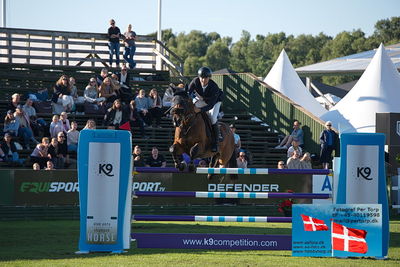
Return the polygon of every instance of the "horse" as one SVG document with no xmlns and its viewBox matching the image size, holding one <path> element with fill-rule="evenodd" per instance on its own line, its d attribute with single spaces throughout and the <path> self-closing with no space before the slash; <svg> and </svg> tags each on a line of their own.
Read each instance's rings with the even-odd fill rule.
<svg viewBox="0 0 400 267">
<path fill-rule="evenodd" d="M 219 142 L 219 148 L 217 152 L 211 152 L 211 122 L 207 115 L 202 112 L 197 113 L 193 110 L 195 106 L 186 92 L 174 95 L 172 102 L 171 114 L 175 127 L 175 133 L 173 145 L 169 148 L 172 154 L 175 167 L 182 171 L 186 167 L 182 155 L 184 152 L 190 156 L 190 162 L 188 168 L 192 172 L 194 169 L 193 159 L 197 158 L 211 158 L 209 166 L 213 168 L 220 167 L 237 167 L 234 142 L 234 137 L 232 132 L 227 124 L 219 122 L 220 131 L 224 139 Z M 237 175 L 230 175 L 231 180 L 237 179 Z M 207 178 L 211 179 L 212 175 L 208 174 Z"/>
</svg>

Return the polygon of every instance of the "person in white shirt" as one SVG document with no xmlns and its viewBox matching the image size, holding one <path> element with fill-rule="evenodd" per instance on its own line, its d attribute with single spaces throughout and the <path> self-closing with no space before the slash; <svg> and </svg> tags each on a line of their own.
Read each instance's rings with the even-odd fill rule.
<svg viewBox="0 0 400 267">
<path fill-rule="evenodd" d="M 71 128 L 67 133 L 67 139 L 68 151 L 77 151 L 79 135 L 81 133 L 77 130 L 78 124 L 77 126 L 77 122 L 73 121 L 71 124 Z"/>
<path fill-rule="evenodd" d="M 239 153 L 239 157 L 237 159 L 237 167 L 240 168 L 247 168 L 248 163 L 246 159 L 246 155 L 244 151 L 240 151 Z"/>
</svg>

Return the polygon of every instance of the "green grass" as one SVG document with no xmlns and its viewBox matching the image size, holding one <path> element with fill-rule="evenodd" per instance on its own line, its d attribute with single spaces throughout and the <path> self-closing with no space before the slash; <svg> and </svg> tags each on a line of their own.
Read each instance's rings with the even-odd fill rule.
<svg viewBox="0 0 400 267">
<path fill-rule="evenodd" d="M 78 249 L 79 227 L 79 221 L 24 221 L 0 222 L 0 266 L 109 266 L 255 266 L 340 266 L 400 266 L 400 221 L 396 220 L 390 223 L 391 236 L 389 254 L 389 259 L 384 261 L 371 259 L 300 258 L 291 256 L 291 251 L 277 251 L 197 250 L 147 249 L 137 249 L 134 242 L 128 253 L 120 255 L 105 253 L 97 253 L 86 255 L 77 255 L 73 253 Z M 132 228 L 133 232 L 219 233 L 275 234 L 291 234 L 291 224 L 255 223 L 207 223 L 187 222 L 181 223 L 175 222 L 171 223 L 165 222 L 134 223 Z"/>
</svg>

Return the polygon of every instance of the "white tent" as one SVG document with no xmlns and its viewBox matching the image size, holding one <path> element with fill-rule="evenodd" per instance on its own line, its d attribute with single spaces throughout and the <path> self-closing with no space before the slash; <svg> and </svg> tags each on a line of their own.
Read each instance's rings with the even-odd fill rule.
<svg viewBox="0 0 400 267">
<path fill-rule="evenodd" d="M 320 118 L 325 121 L 330 120 L 337 129 L 341 132 L 364 132 L 375 133 L 376 113 L 393 112 L 400 112 L 400 76 L 393 63 L 388 56 L 382 43 L 367 68 L 357 83 L 347 95 L 336 105 L 328 112 Z"/>
<path fill-rule="evenodd" d="M 304 85 L 294 69 L 284 49 L 283 49 L 280 54 L 278 58 L 270 71 L 263 81 L 273 88 L 279 91 L 286 96 L 296 103 L 300 105 L 313 114 L 318 117 L 327 112 L 315 99 Z"/>
</svg>

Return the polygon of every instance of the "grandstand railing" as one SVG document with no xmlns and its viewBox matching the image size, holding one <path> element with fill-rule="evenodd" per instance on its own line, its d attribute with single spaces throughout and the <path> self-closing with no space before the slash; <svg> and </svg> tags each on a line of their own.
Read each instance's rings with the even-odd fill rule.
<svg viewBox="0 0 400 267">
<path fill-rule="evenodd" d="M 107 35 L 100 33 L 73 32 L 40 30 L 8 28 L 0 28 L 0 63 L 9 63 L 51 65 L 75 66 L 108 67 L 108 60 L 109 56 Z M 135 59 L 137 63 L 137 68 L 150 69 L 156 69 L 157 57 L 161 63 L 159 70 L 173 70 L 182 76 L 183 70 L 183 61 L 175 54 L 167 48 L 162 42 L 156 41 L 154 37 L 139 35 L 137 37 Z M 122 55 L 124 51 L 123 46 L 121 46 L 120 53 L 120 59 L 123 61 Z"/>
</svg>

